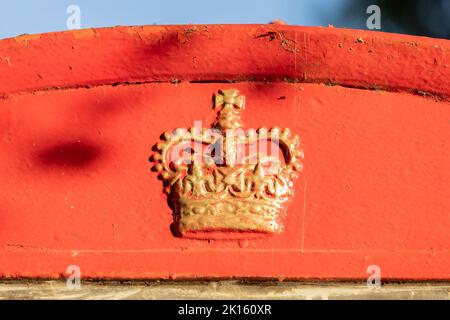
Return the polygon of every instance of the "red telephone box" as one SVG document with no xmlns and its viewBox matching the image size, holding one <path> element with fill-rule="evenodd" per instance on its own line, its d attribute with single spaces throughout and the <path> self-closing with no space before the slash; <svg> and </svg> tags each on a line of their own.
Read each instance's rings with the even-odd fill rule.
<svg viewBox="0 0 450 320">
<path fill-rule="evenodd" d="M 4 278 L 64 278 L 68 265 L 78 265 L 84 278 L 133 279 L 257 278 L 274 279 L 366 279 L 369 266 L 378 265 L 384 279 L 450 279 L 449 227 L 450 223 L 450 44 L 447 40 L 356 30 L 275 25 L 198 25 L 194 26 L 154 26 L 93 29 L 18 37 L 0 41 L 0 182 L 0 275 Z M 265 171 L 239 164 L 215 171 L 204 166 L 176 170 L 155 156 L 168 140 L 162 134 L 180 128 L 192 128 L 198 120 L 207 128 L 241 128 L 226 122 L 238 115 L 244 129 L 266 128 L 270 136 L 272 128 L 289 129 L 281 148 L 280 172 L 285 173 L 285 185 Z M 245 104 L 219 93 L 232 91 L 245 98 Z M 183 184 L 188 178 L 200 182 L 197 195 L 191 185 Z M 174 200 L 167 197 L 178 185 Z M 220 118 L 219 113 L 225 109 L 231 113 Z M 241 141 L 250 142 L 249 134 Z M 196 137 L 188 131 L 190 141 Z"/>
</svg>

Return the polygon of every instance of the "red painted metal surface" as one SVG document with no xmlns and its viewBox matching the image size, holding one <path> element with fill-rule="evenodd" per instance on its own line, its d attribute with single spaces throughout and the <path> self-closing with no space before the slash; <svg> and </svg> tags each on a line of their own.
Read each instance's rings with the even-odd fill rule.
<svg viewBox="0 0 450 320">
<path fill-rule="evenodd" d="M 382 278 L 421 279 L 449 279 L 450 175 L 449 41 L 364 31 L 270 25 L 266 26 L 198 26 L 113 28 L 27 36 L 0 41 L 0 91 L 3 97 L 0 102 L 0 274 L 4 277 L 61 277 L 69 265 L 79 265 L 84 278 L 217 278 L 240 277 L 295 278 L 365 278 L 368 265 L 380 265 Z M 172 221 L 171 210 L 148 160 L 152 146 L 163 132 L 176 127 L 190 127 L 197 119 L 211 125 L 217 115 L 211 108 L 211 97 L 218 89 L 237 88 L 248 98 L 243 120 L 248 127 L 288 127 L 300 135 L 305 156 L 304 170 L 295 184 L 295 197 L 289 206 L 285 232 L 268 238 L 237 241 L 182 239 L 173 236 L 169 227 Z"/>
</svg>

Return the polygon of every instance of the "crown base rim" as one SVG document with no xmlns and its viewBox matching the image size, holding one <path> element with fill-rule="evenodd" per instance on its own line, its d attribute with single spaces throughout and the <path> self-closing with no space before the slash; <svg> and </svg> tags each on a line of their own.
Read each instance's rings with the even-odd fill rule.
<svg viewBox="0 0 450 320">
<path fill-rule="evenodd" d="M 183 237 L 204 238 L 211 238 L 211 235 L 216 235 L 212 238 L 238 239 L 242 239 L 262 237 L 272 234 L 281 232 L 283 228 L 282 224 L 278 221 L 278 217 L 274 217 L 261 215 L 257 215 L 239 214 L 235 212 L 223 212 L 215 215 L 196 215 L 182 216 L 178 222 L 178 229 Z"/>
</svg>

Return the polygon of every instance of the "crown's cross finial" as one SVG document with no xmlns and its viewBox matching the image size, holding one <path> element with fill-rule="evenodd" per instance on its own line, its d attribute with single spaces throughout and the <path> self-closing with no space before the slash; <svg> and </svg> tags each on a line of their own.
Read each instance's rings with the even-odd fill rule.
<svg viewBox="0 0 450 320">
<path fill-rule="evenodd" d="M 214 108 L 221 108 L 218 115 L 215 125 L 218 129 L 224 130 L 241 128 L 242 126 L 240 115 L 240 110 L 245 108 L 245 96 L 239 96 L 239 90 L 235 89 L 230 89 L 228 90 L 220 90 L 218 94 L 215 95 L 214 103 Z"/>
</svg>

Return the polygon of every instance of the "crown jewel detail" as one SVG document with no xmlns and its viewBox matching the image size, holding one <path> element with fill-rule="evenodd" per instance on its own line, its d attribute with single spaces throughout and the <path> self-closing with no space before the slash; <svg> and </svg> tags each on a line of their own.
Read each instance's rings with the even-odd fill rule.
<svg viewBox="0 0 450 320">
<path fill-rule="evenodd" d="M 283 222 L 285 214 L 285 205 L 292 195 L 293 180 L 302 169 L 303 153 L 299 146 L 299 139 L 297 135 L 291 135 L 290 130 L 275 128 L 243 131 L 240 112 L 245 109 L 245 97 L 239 95 L 238 89 L 220 90 L 214 97 L 214 108 L 219 110 L 217 118 L 211 129 L 197 128 L 184 129 L 180 128 L 163 134 L 160 142 L 155 146 L 156 151 L 149 160 L 155 163 L 154 170 L 158 172 L 164 186 L 164 190 L 168 195 L 169 206 L 173 209 L 175 232 L 182 236 L 203 235 L 198 237 L 211 238 L 212 232 L 223 232 L 233 234 L 238 238 L 244 233 L 255 234 L 280 233 L 283 229 Z M 265 155 L 261 146 L 268 145 L 272 148 L 276 147 L 276 154 Z"/>
</svg>

